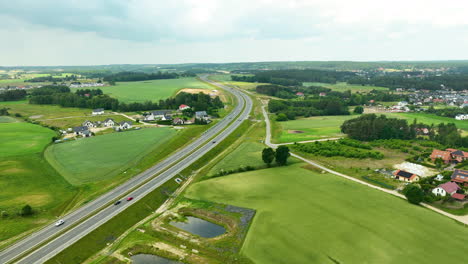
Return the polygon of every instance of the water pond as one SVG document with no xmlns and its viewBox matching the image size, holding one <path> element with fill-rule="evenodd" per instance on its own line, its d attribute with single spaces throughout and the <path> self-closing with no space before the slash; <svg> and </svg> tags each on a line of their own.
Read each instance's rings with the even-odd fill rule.
<svg viewBox="0 0 468 264">
<path fill-rule="evenodd" d="M 132 263 L 135 264 L 182 264 L 184 263 L 172 260 L 170 260 L 159 256 L 148 254 L 139 254 L 131 257 Z"/>
<path fill-rule="evenodd" d="M 196 217 L 188 216 L 186 222 L 171 222 L 170 224 L 176 227 L 196 235 L 207 238 L 212 238 L 223 234 L 227 231 L 224 227 Z"/>
</svg>

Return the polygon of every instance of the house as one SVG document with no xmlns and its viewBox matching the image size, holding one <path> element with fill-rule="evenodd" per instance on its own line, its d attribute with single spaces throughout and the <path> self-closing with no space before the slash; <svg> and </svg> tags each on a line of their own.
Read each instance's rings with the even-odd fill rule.
<svg viewBox="0 0 468 264">
<path fill-rule="evenodd" d="M 119 123 L 119 129 L 121 130 L 130 129 L 132 126 L 132 122 L 130 121 L 123 121 Z"/>
<path fill-rule="evenodd" d="M 443 184 L 442 184 L 432 190 L 432 193 L 437 196 L 446 196 L 447 194 L 452 195 L 458 190 L 461 188 L 455 183 L 453 182 L 448 182 Z"/>
<path fill-rule="evenodd" d="M 164 120 L 171 120 L 167 118 L 171 116 L 170 115 L 171 111 L 169 110 L 160 110 L 151 112 L 147 115 L 146 115 L 144 120 L 147 121 Z"/>
<path fill-rule="evenodd" d="M 448 149 L 446 150 L 451 152 L 452 159 L 457 162 L 463 162 L 463 161 L 468 159 L 468 152 L 460 151 L 462 150 L 452 149 Z"/>
<path fill-rule="evenodd" d="M 78 137 L 78 135 L 82 135 L 83 137 L 87 137 L 91 136 L 91 134 L 87 126 L 78 126 L 80 127 L 75 127 L 74 126 L 73 131 Z"/>
<path fill-rule="evenodd" d="M 412 173 L 401 170 L 397 170 L 394 174 L 396 179 L 401 180 L 399 181 L 412 182 L 419 181 L 419 176 Z"/>
<path fill-rule="evenodd" d="M 463 184 L 464 186 L 468 186 L 468 171 L 464 170 L 454 170 L 454 171 L 451 177 L 451 181 L 456 183 L 459 184 Z"/>
<path fill-rule="evenodd" d="M 83 122 L 82 126 L 88 127 L 89 128 L 93 128 L 97 126 L 97 124 L 88 120 L 84 121 L 86 122 Z"/>
<path fill-rule="evenodd" d="M 111 127 L 115 126 L 116 122 L 111 118 L 108 118 L 103 121 L 103 125 L 106 127 Z"/>
<path fill-rule="evenodd" d="M 206 111 L 198 111 L 196 112 L 195 113 L 195 118 L 199 120 L 201 120 L 208 121 L 209 119 L 209 117 Z"/>
<path fill-rule="evenodd" d="M 468 152 L 465 152 L 460 150 L 448 148 L 445 151 L 434 149 L 430 157 L 433 163 L 435 160 L 439 158 L 441 159 L 447 164 L 452 162 L 457 163 L 464 162 L 462 161 L 468 160 Z"/>
<path fill-rule="evenodd" d="M 468 114 L 459 114 L 455 116 L 455 119 L 458 120 L 468 120 Z"/>
<path fill-rule="evenodd" d="M 463 194 L 457 193 L 455 193 L 451 195 L 452 197 L 453 198 L 457 200 L 464 200 L 466 196 Z"/>
<path fill-rule="evenodd" d="M 97 108 L 99 109 L 95 109 L 92 111 L 92 115 L 100 115 L 104 114 L 104 109 L 102 108 Z"/>
<path fill-rule="evenodd" d="M 181 111 L 188 109 L 190 109 L 190 106 L 183 104 L 181 104 L 178 109 Z"/>
<path fill-rule="evenodd" d="M 320 92 L 322 93 L 319 93 L 320 98 L 321 97 L 325 97 L 327 94 L 324 92 Z"/>
<path fill-rule="evenodd" d="M 437 181 L 443 181 L 444 177 L 443 175 L 439 174 L 435 177 L 436 182 Z"/>
<path fill-rule="evenodd" d="M 304 93 L 300 92 L 298 92 L 297 91 L 296 96 L 300 97 L 304 97 Z"/>
<path fill-rule="evenodd" d="M 186 122 L 181 118 L 176 118 L 173 120 L 173 124 L 176 125 L 182 125 Z"/>
</svg>

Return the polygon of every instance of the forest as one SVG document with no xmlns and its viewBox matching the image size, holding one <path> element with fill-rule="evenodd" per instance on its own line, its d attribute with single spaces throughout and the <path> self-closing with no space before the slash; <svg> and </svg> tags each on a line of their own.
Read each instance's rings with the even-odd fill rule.
<svg viewBox="0 0 468 264">
<path fill-rule="evenodd" d="M 253 76 L 249 76 L 245 75 L 244 76 L 232 75 L 231 77 L 233 81 L 255 82 L 264 83 L 279 84 L 277 85 L 291 86 L 302 85 L 303 82 L 311 82 L 334 83 L 341 81 L 346 81 L 351 78 L 356 76 L 356 74 L 351 72 L 341 71 L 321 70 L 309 69 L 304 70 L 282 70 L 260 71 L 256 71 Z"/>
<path fill-rule="evenodd" d="M 13 101 L 22 100 L 26 98 L 27 92 L 24 90 L 20 90 L 16 89 L 14 90 L 10 90 L 0 93 L 0 101 Z"/>
<path fill-rule="evenodd" d="M 160 71 L 155 73 L 133 72 L 121 72 L 114 74 L 108 75 L 103 78 L 103 80 L 111 83 L 114 82 L 120 82 L 141 81 L 149 80 L 170 79 L 175 79 L 181 77 L 186 77 L 193 76 L 196 74 L 186 72 L 180 74 L 173 72 L 162 72 Z"/>
</svg>

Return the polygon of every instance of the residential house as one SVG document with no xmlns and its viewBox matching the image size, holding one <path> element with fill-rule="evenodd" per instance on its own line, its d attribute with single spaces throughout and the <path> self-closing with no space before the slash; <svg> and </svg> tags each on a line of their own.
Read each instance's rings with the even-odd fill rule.
<svg viewBox="0 0 468 264">
<path fill-rule="evenodd" d="M 116 123 L 112 118 L 108 118 L 104 120 L 103 125 L 106 127 L 112 127 L 116 125 Z"/>
<path fill-rule="evenodd" d="M 85 126 L 89 128 L 93 128 L 96 127 L 96 123 L 92 122 L 88 120 L 85 120 L 87 121 L 83 122 L 82 126 Z"/>
<path fill-rule="evenodd" d="M 436 181 L 443 181 L 444 180 L 444 176 L 440 174 L 438 174 L 435 178 Z"/>
<path fill-rule="evenodd" d="M 80 127 L 75 127 L 74 126 L 73 131 L 77 136 L 80 135 L 84 137 L 88 137 L 91 136 L 91 132 L 89 130 L 87 126 L 78 126 Z"/>
<path fill-rule="evenodd" d="M 181 118 L 176 118 L 173 120 L 173 124 L 176 125 L 182 125 L 186 122 Z"/>
<path fill-rule="evenodd" d="M 434 149 L 430 157 L 433 162 L 438 158 L 442 159 L 446 164 L 451 163 L 451 162 L 458 163 L 468 160 L 468 152 L 465 152 L 460 150 L 448 148 L 445 151 Z"/>
<path fill-rule="evenodd" d="M 104 109 L 102 108 L 97 108 L 99 109 L 95 109 L 92 111 L 92 115 L 100 115 L 104 114 Z"/>
<path fill-rule="evenodd" d="M 458 193 L 454 193 L 452 196 L 452 198 L 457 199 L 455 200 L 460 200 L 460 201 L 465 199 L 466 195 Z"/>
<path fill-rule="evenodd" d="M 181 104 L 178 109 L 181 111 L 188 109 L 190 109 L 190 106 L 183 104 Z"/>
<path fill-rule="evenodd" d="M 459 114 L 455 116 L 455 119 L 458 120 L 468 120 L 468 114 Z"/>
<path fill-rule="evenodd" d="M 199 120 L 201 120 L 208 121 L 209 119 L 209 117 L 206 111 L 198 111 L 196 112 L 195 113 L 195 118 Z"/>
<path fill-rule="evenodd" d="M 396 179 L 401 180 L 399 181 L 412 182 L 419 181 L 419 176 L 415 174 L 401 170 L 396 170 L 394 174 Z"/>
<path fill-rule="evenodd" d="M 297 91 L 296 96 L 300 97 L 304 97 L 304 93 L 300 92 L 298 92 Z"/>
<path fill-rule="evenodd" d="M 172 120 L 167 118 L 171 117 L 170 116 L 171 111 L 169 110 L 159 110 L 157 111 L 153 111 L 146 115 L 144 120 L 146 121 L 165 120 Z"/>
<path fill-rule="evenodd" d="M 119 129 L 122 130 L 130 129 L 132 126 L 132 122 L 130 121 L 121 121 L 123 122 L 119 122 Z"/>
<path fill-rule="evenodd" d="M 324 92 L 320 92 L 322 93 L 319 93 L 320 98 L 321 97 L 325 97 L 327 94 Z"/>
<path fill-rule="evenodd" d="M 455 183 L 453 182 L 448 182 L 443 184 L 442 184 L 432 190 L 432 193 L 437 196 L 441 196 L 452 195 L 458 190 L 461 188 Z"/>
<path fill-rule="evenodd" d="M 457 170 L 459 169 L 453 171 L 451 178 L 451 181 L 461 185 L 468 186 L 468 171 L 464 170 Z"/>
</svg>

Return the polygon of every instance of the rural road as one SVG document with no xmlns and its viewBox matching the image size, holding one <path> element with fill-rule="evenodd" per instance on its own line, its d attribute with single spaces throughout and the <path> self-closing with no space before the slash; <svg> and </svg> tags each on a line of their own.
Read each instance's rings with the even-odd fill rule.
<svg viewBox="0 0 468 264">
<path fill-rule="evenodd" d="M 291 156 L 299 159 L 311 165 L 329 173 L 342 177 L 360 184 L 362 184 L 374 189 L 396 196 L 400 198 L 406 199 L 406 197 L 400 193 L 396 191 L 387 189 L 370 184 L 366 182 L 344 174 L 337 172 L 317 163 L 298 155 L 291 152 Z M 424 207 L 434 211 L 438 213 L 453 219 L 466 225 L 468 225 L 468 215 L 462 216 L 455 215 L 451 214 L 427 204 L 421 203 L 420 205 Z M 271 148 L 275 148 L 282 144 L 273 144 L 271 141 L 271 125 L 265 105 L 263 105 L 262 110 L 266 124 L 266 131 L 265 144 Z"/>
<path fill-rule="evenodd" d="M 207 79 L 204 75 L 201 79 L 230 92 L 237 98 L 238 104 L 227 116 L 205 132 L 196 140 L 146 171 L 128 180 L 128 181 L 63 217 L 66 223 L 58 227 L 52 223 L 0 252 L 0 263 L 10 263 L 14 262 L 21 263 L 43 263 L 91 232 L 112 218 L 143 197 L 174 177 L 217 145 L 237 128 L 242 122 L 248 118 L 252 108 L 252 101 L 249 96 L 239 91 Z M 114 206 L 113 202 L 127 196 L 135 197 L 132 202 L 125 202 L 118 206 Z M 77 225 L 68 230 L 73 223 Z"/>
</svg>

